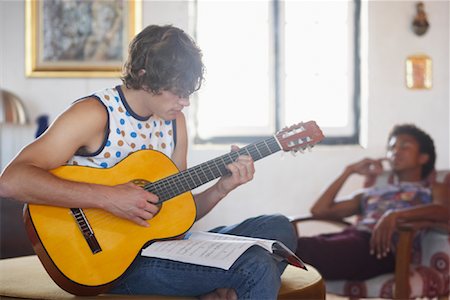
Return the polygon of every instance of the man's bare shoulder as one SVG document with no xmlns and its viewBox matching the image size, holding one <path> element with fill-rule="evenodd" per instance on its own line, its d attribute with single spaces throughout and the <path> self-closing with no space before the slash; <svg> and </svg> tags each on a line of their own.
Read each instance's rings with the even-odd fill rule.
<svg viewBox="0 0 450 300">
<path fill-rule="evenodd" d="M 70 128 L 77 131 L 79 129 L 83 130 L 87 128 L 90 132 L 104 129 L 107 121 L 108 116 L 107 109 L 97 98 L 93 97 L 89 97 L 76 101 L 62 113 L 57 117 L 52 127 L 62 127 L 66 130 Z"/>
<path fill-rule="evenodd" d="M 107 126 L 108 114 L 105 106 L 94 97 L 89 97 L 78 101 L 73 104 L 56 118 L 56 119 L 45 133 L 41 137 L 37 142 L 47 148 L 55 148 L 62 149 L 68 157 L 74 153 L 81 147 L 95 148 L 96 149 L 103 139 L 105 129 Z"/>
<path fill-rule="evenodd" d="M 105 113 L 107 110 L 106 106 L 102 103 L 95 97 L 94 96 L 90 96 L 79 100 L 75 102 L 67 109 L 65 113 L 70 112 L 70 113 L 86 115 L 88 117 L 94 117 L 96 116 L 100 118 L 102 117 L 106 119 L 107 114 Z"/>
</svg>

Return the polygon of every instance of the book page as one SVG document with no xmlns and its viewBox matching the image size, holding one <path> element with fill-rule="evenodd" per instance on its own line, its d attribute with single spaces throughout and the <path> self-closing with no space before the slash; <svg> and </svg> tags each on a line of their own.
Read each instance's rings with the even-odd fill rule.
<svg viewBox="0 0 450 300">
<path fill-rule="evenodd" d="M 304 268 L 304 266 L 300 259 L 282 243 L 277 241 L 229 235 L 206 232 L 189 232 L 183 240 L 158 241 L 153 243 L 141 251 L 141 255 L 146 256 L 167 259 L 189 263 L 220 268 L 228 270 L 233 264 L 246 250 L 252 246 L 257 245 L 272 253 L 276 252 L 274 258 L 279 259 L 284 259 L 288 262 L 296 266 Z"/>
</svg>

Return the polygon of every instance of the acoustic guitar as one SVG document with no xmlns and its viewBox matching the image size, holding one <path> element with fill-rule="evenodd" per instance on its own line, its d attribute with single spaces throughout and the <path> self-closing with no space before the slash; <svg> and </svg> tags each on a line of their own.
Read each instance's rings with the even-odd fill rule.
<svg viewBox="0 0 450 300">
<path fill-rule="evenodd" d="M 150 150 L 141 150 L 133 153 L 112 168 L 104 169 L 79 166 L 62 166 L 51 171 L 54 175 L 67 180 L 107 185 L 117 185 L 131 181 L 158 196 L 160 208 L 158 213 L 148 221 L 150 227 L 143 227 L 99 209 L 91 208 L 68 208 L 31 204 L 26 205 L 24 211 L 24 219 L 27 231 L 35 251 L 49 275 L 57 285 L 71 294 L 87 296 L 106 292 L 117 279 L 128 269 L 143 247 L 156 240 L 173 239 L 182 235 L 190 229 L 196 218 L 196 208 L 193 197 L 190 191 L 212 180 L 231 174 L 226 167 L 240 155 L 250 155 L 255 161 L 281 150 L 288 151 L 301 151 L 314 145 L 323 139 L 323 133 L 313 120 L 286 128 L 271 137 L 180 172 L 172 161 L 161 152 Z"/>
</svg>

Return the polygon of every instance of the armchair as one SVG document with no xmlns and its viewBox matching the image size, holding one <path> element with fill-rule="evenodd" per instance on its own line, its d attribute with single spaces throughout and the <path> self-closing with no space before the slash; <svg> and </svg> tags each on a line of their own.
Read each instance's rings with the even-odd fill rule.
<svg viewBox="0 0 450 300">
<path fill-rule="evenodd" d="M 450 282 L 450 222 L 445 223 L 423 222 L 398 224 L 399 238 L 396 253 L 396 265 L 394 273 L 381 275 L 364 281 L 351 281 L 341 280 L 325 281 L 327 293 L 335 294 L 352 298 L 377 298 L 404 299 L 425 297 L 430 298 L 448 299 Z M 300 236 L 309 222 L 325 222 L 341 228 L 351 225 L 351 223 L 343 220 L 333 220 L 319 219 L 312 217 L 299 217 L 290 219 Z M 431 179 L 446 183 L 450 190 L 450 172 L 439 171 Z M 412 243 L 414 235 L 420 230 L 421 247 L 413 257 L 412 253 Z M 387 174 L 383 174 L 376 184 L 388 179 Z"/>
</svg>

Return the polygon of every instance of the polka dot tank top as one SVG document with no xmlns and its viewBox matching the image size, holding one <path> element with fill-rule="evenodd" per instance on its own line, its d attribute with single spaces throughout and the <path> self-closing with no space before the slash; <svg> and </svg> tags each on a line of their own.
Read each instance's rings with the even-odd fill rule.
<svg viewBox="0 0 450 300">
<path fill-rule="evenodd" d="M 176 138 L 175 125 L 175 121 L 166 121 L 156 116 L 142 117 L 133 112 L 126 100 L 119 85 L 114 88 L 109 88 L 95 93 L 91 96 L 98 99 L 106 108 L 108 112 L 108 126 L 103 144 L 96 153 L 83 153 L 79 151 L 68 161 L 67 165 L 79 165 L 100 168 L 109 168 L 115 165 L 130 154 L 139 150 L 146 149 L 151 149 L 160 151 L 169 157 L 173 154 Z"/>
</svg>

